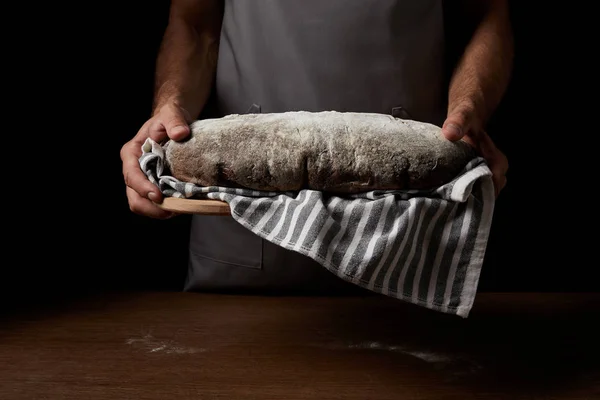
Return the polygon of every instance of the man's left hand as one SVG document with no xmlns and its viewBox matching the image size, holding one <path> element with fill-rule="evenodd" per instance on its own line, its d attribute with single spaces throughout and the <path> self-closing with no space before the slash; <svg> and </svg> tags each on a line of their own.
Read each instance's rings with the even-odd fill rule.
<svg viewBox="0 0 600 400">
<path fill-rule="evenodd" d="M 442 132 L 447 139 L 452 141 L 463 140 L 475 148 L 479 155 L 485 159 L 492 173 L 492 176 L 496 197 L 507 183 L 506 174 L 508 170 L 508 161 L 506 155 L 500 150 L 496 146 L 490 137 L 481 126 L 479 121 L 471 110 L 467 107 L 461 108 L 458 107 L 449 113 L 447 118 L 442 127 Z"/>
</svg>

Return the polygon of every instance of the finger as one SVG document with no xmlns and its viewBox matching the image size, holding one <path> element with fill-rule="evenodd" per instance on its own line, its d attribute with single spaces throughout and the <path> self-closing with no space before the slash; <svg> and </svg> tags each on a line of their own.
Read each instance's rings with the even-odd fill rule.
<svg viewBox="0 0 600 400">
<path fill-rule="evenodd" d="M 159 119 L 155 119 L 148 127 L 148 136 L 157 143 L 161 144 L 169 139 L 166 129 L 163 123 Z"/>
<path fill-rule="evenodd" d="M 486 152 L 490 154 L 496 155 L 500 153 L 500 151 L 495 144 L 489 135 L 485 130 L 483 130 L 478 133 L 477 138 L 478 142 L 480 143 L 480 147 Z"/>
<path fill-rule="evenodd" d="M 150 136 L 150 129 L 155 121 L 152 119 L 146 121 L 138 131 L 134 137 L 122 147 L 121 152 L 121 157 L 123 160 L 123 154 L 133 154 L 137 159 L 142 153 L 142 147 L 145 142 Z"/>
<path fill-rule="evenodd" d="M 453 141 L 458 141 L 464 137 L 464 129 L 458 123 L 451 120 L 447 120 L 442 127 L 442 133 L 448 140 Z"/>
<path fill-rule="evenodd" d="M 141 169 L 139 163 L 139 157 L 133 151 L 129 153 L 125 151 L 122 156 L 123 161 L 122 166 L 122 171 L 125 183 L 127 187 L 133 190 L 140 196 L 158 202 L 162 201 L 163 196 L 159 189 L 156 185 L 149 181 L 147 177 Z"/>
<path fill-rule="evenodd" d="M 496 146 L 487 132 L 481 131 L 479 135 L 479 146 L 481 150 L 482 156 L 488 160 L 492 163 L 496 173 L 497 173 L 501 176 L 505 176 L 507 174 L 509 167 L 508 159 L 506 155 Z"/>
<path fill-rule="evenodd" d="M 490 158 L 488 164 L 491 171 L 494 184 L 495 193 L 496 197 L 497 197 L 507 184 L 507 179 L 506 175 L 508 170 L 508 163 L 506 158 L 502 152 L 498 151 L 493 158 Z"/>
<path fill-rule="evenodd" d="M 495 195 L 497 198 L 500 193 L 505 187 L 507 183 L 507 179 L 505 175 L 496 173 L 493 172 L 493 180 Z"/>
<path fill-rule="evenodd" d="M 149 217 L 157 219 L 167 219 L 173 217 L 175 214 L 171 212 L 164 210 L 159 207 L 154 203 L 148 199 L 141 196 L 135 191 L 129 187 L 126 188 L 126 193 L 130 209 L 135 214 Z"/>
<path fill-rule="evenodd" d="M 473 113 L 465 107 L 458 107 L 449 113 L 442 127 L 442 134 L 449 140 L 456 141 L 461 139 L 471 131 L 471 122 Z"/>
<path fill-rule="evenodd" d="M 189 135 L 190 131 L 189 125 L 186 119 L 186 114 L 177 106 L 174 105 L 168 108 L 168 113 L 164 119 L 163 124 L 167 134 L 169 138 L 176 141 L 183 139 Z"/>
</svg>

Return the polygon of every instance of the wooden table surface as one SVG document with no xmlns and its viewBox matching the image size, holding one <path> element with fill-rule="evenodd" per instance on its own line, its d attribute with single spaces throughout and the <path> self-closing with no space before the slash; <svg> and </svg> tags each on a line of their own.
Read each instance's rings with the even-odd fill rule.
<svg viewBox="0 0 600 400">
<path fill-rule="evenodd" d="M 600 399 L 600 328 L 600 294 L 512 294 L 480 293 L 468 319 L 439 313 L 381 296 L 287 297 L 212 294 L 131 292 L 127 293 L 102 293 L 3 314 L 0 324 L 0 400 L 25 399 L 324 399 Z"/>
</svg>

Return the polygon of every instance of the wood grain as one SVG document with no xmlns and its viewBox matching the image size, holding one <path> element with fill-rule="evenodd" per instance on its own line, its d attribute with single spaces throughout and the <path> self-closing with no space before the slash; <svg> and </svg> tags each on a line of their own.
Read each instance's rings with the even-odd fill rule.
<svg viewBox="0 0 600 400">
<path fill-rule="evenodd" d="M 361 399 L 592 399 L 600 396 L 599 333 L 597 326 L 600 294 L 479 294 L 470 318 L 464 319 L 427 310 L 394 299 L 377 296 L 299 297 L 270 297 L 217 294 L 132 292 L 128 293 L 103 293 L 49 305 L 38 305 L 2 316 L 0 332 L 0 399 L 26 399 Z"/>
<path fill-rule="evenodd" d="M 178 213 L 187 214 L 216 215 L 220 215 L 224 216 L 231 215 L 229 205 L 225 202 L 217 200 L 189 199 L 171 197 L 167 197 L 163 199 L 162 203 L 156 204 L 162 209 Z"/>
</svg>

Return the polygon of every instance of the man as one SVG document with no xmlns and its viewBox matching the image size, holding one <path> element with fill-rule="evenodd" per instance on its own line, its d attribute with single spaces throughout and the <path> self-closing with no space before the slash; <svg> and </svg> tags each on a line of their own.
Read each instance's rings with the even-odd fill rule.
<svg viewBox="0 0 600 400">
<path fill-rule="evenodd" d="M 160 190 L 146 179 L 138 164 L 142 143 L 149 137 L 158 142 L 183 139 L 191 132 L 188 125 L 212 107 L 212 116 L 250 112 L 319 111 L 326 110 L 376 112 L 439 124 L 448 140 L 466 140 L 488 161 L 497 195 L 506 183 L 507 160 L 483 129 L 505 93 L 511 72 L 513 47 L 507 0 L 462 1 L 462 22 L 473 25 L 472 34 L 447 83 L 445 59 L 444 16 L 442 0 L 380 0 L 368 2 L 361 0 L 253 0 L 172 0 L 168 24 L 157 61 L 156 87 L 153 115 L 121 150 L 128 202 L 133 213 L 161 219 L 172 215 L 153 204 L 162 200 Z M 187 289 L 232 288 L 286 288 L 334 286 L 339 280 L 307 258 L 264 241 L 230 218 L 194 215 L 192 219 Z M 209 104 L 212 93 L 215 101 Z"/>
</svg>

